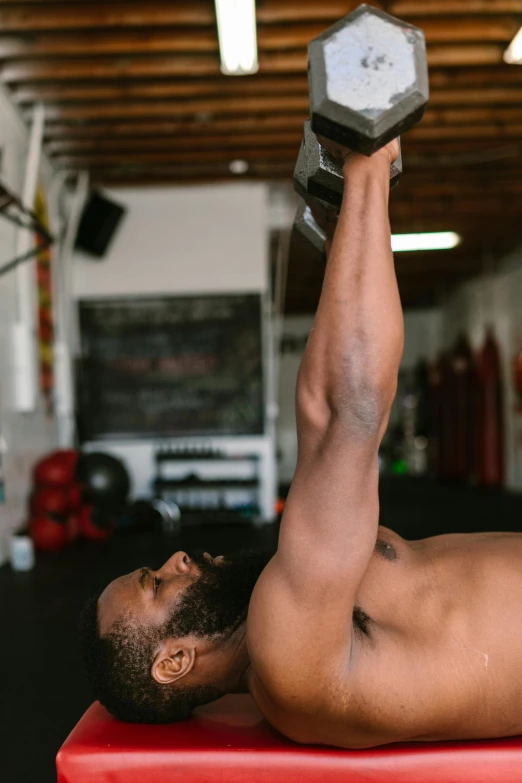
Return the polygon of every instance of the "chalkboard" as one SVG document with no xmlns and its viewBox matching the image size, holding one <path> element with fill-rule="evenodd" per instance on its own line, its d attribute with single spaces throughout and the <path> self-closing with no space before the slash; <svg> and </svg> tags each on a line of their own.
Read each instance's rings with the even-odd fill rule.
<svg viewBox="0 0 522 783">
<path fill-rule="evenodd" d="M 86 440 L 124 436 L 200 436 L 261 434 L 264 426 L 261 296 L 249 294 L 245 295 L 108 299 L 93 301 L 81 301 L 79 305 L 81 345 L 78 379 L 78 416 L 81 439 Z"/>
</svg>

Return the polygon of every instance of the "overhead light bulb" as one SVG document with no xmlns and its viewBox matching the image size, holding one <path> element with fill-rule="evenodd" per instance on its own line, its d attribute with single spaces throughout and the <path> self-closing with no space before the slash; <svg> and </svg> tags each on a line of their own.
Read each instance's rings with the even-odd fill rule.
<svg viewBox="0 0 522 783">
<path fill-rule="evenodd" d="M 515 36 L 508 48 L 504 54 L 504 61 L 509 64 L 522 64 L 522 27 Z"/>
<path fill-rule="evenodd" d="M 231 173 L 238 175 L 244 174 L 249 170 L 249 165 L 247 161 L 241 159 L 232 160 L 229 164 L 229 169 Z"/>
<path fill-rule="evenodd" d="M 215 0 L 222 73 L 226 75 L 242 75 L 255 74 L 258 70 L 257 40 L 256 25 L 256 11 L 255 0 Z"/>
<path fill-rule="evenodd" d="M 409 252 L 439 250 L 448 250 L 456 247 L 461 243 L 461 238 L 457 233 L 450 231 L 444 232 L 421 233 L 405 234 L 400 234 L 392 235 L 392 250 L 395 252 Z"/>
</svg>

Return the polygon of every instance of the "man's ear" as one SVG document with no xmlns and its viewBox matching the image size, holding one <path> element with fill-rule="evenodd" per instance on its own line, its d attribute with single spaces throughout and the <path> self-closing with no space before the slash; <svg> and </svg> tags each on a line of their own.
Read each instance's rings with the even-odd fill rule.
<svg viewBox="0 0 522 783">
<path fill-rule="evenodd" d="M 151 673 L 153 679 L 160 684 L 171 684 L 184 677 L 193 669 L 196 659 L 196 651 L 195 647 L 186 646 L 175 640 L 170 639 L 163 642 L 152 664 Z"/>
</svg>

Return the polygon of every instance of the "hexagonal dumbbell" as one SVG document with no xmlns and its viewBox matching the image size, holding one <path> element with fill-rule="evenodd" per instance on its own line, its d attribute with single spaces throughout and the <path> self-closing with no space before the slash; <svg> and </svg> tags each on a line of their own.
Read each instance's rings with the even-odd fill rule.
<svg viewBox="0 0 522 783">
<path fill-rule="evenodd" d="M 315 134 L 312 130 L 310 121 L 306 121 L 304 127 L 304 139 L 293 180 L 298 181 L 301 190 L 305 189 L 307 193 L 315 199 L 319 199 L 337 207 L 341 206 L 344 186 L 343 169 L 341 163 L 331 156 L 328 152 L 319 142 Z M 402 153 L 392 165 L 390 171 L 390 187 L 394 188 L 398 183 L 402 172 Z M 304 173 L 299 172 L 297 167 L 304 169 Z M 296 190 L 302 194 L 296 185 Z"/>
<path fill-rule="evenodd" d="M 307 155 L 305 147 L 305 140 L 303 139 L 298 156 L 295 168 L 293 181 L 295 190 L 309 206 L 313 202 L 314 207 L 325 221 L 336 221 L 338 214 L 338 208 L 328 201 L 310 193 L 307 170 L 308 169 L 307 160 Z"/>
<path fill-rule="evenodd" d="M 326 260 L 326 253 L 325 249 L 326 235 L 318 224 L 313 216 L 310 208 L 306 203 L 302 202 L 298 209 L 294 223 L 294 229 L 300 233 L 304 238 L 308 240 L 315 249 L 324 263 Z"/>
<path fill-rule="evenodd" d="M 371 154 L 410 128 L 422 118 L 429 96 L 428 77 L 424 33 L 420 30 L 368 5 L 362 5 L 316 38 L 309 45 L 309 82 L 311 113 L 311 125 L 314 132 L 365 154 Z"/>
</svg>

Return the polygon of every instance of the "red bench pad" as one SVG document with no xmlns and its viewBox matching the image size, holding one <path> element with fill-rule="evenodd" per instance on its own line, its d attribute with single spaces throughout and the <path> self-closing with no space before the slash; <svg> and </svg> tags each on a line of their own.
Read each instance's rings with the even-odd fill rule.
<svg viewBox="0 0 522 783">
<path fill-rule="evenodd" d="M 58 783 L 208 783 L 495 783 L 522 783 L 522 738 L 478 742 L 405 744 L 360 751 L 300 746 L 285 739 L 266 724 L 249 696 L 228 696 L 213 704 L 199 709 L 191 721 L 165 726 L 126 724 L 114 720 L 98 702 L 91 706 L 61 748 L 57 759 Z"/>
</svg>

